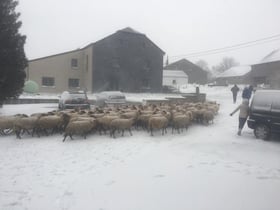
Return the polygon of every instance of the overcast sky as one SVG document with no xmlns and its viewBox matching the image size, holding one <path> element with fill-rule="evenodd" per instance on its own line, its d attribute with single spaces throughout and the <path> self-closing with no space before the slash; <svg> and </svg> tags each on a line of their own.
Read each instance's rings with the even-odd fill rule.
<svg viewBox="0 0 280 210">
<path fill-rule="evenodd" d="M 169 61 L 175 61 L 185 57 L 193 62 L 203 58 L 211 66 L 220 62 L 223 57 L 234 57 L 240 64 L 250 64 L 259 62 L 262 58 L 273 50 L 280 48 L 280 0 L 274 0 L 160 0 L 44 0 L 20 0 L 17 9 L 21 14 L 20 19 L 23 23 L 21 32 L 27 36 L 25 49 L 28 59 L 32 59 L 81 48 L 88 44 L 99 40 L 115 32 L 128 26 L 140 32 L 145 34 L 169 56 Z M 278 40 L 222 53 L 192 57 L 183 55 L 220 48 L 273 36 L 278 35 Z"/>
</svg>

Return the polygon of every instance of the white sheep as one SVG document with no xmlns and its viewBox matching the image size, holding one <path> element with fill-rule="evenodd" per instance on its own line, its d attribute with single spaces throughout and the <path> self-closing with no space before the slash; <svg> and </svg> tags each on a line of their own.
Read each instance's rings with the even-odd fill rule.
<svg viewBox="0 0 280 210">
<path fill-rule="evenodd" d="M 189 126 L 191 123 L 191 119 L 190 115 L 182 114 L 178 114 L 174 116 L 172 120 L 172 134 L 175 128 L 179 134 L 180 133 L 180 129 L 186 128 L 185 129 L 187 130 Z"/>
<path fill-rule="evenodd" d="M 148 126 L 151 133 L 151 136 L 153 136 L 153 130 L 158 129 L 162 129 L 162 135 L 165 135 L 163 134 L 168 132 L 167 131 L 166 129 L 168 124 L 168 119 L 166 117 L 162 116 L 151 116 L 149 119 L 149 121 Z"/>
<path fill-rule="evenodd" d="M 10 134 L 13 129 L 14 122 L 17 117 L 15 116 L 1 116 L 0 119 L 0 134 L 3 135 Z"/>
<path fill-rule="evenodd" d="M 209 122 L 211 122 L 213 123 L 214 117 L 214 113 L 210 110 L 205 110 L 203 113 L 203 120 L 208 126 Z"/>
<path fill-rule="evenodd" d="M 39 117 L 38 122 L 36 128 L 36 132 L 38 136 L 40 136 L 39 133 L 40 131 L 44 131 L 47 136 L 48 134 L 47 130 L 50 129 L 51 129 L 53 134 L 57 129 L 57 131 L 61 131 L 64 130 L 70 119 L 70 116 L 67 114 L 63 113 L 59 115 L 53 115 L 43 116 Z"/>
<path fill-rule="evenodd" d="M 33 116 L 31 117 L 18 117 L 14 122 L 13 128 L 17 138 L 21 139 L 21 135 L 20 137 L 21 132 L 25 132 L 29 133 L 30 130 L 32 130 L 32 137 L 36 128 L 39 117 L 37 116 Z"/>
<path fill-rule="evenodd" d="M 96 121 L 95 119 L 91 119 L 89 120 L 75 121 L 69 122 L 65 129 L 63 143 L 67 137 L 68 136 L 70 136 L 71 139 L 73 139 L 72 136 L 75 135 L 82 135 L 86 139 L 87 134 L 91 132 L 96 126 Z"/>
<path fill-rule="evenodd" d="M 111 131 L 110 132 L 110 136 L 113 136 L 115 139 L 115 131 L 118 130 L 122 131 L 122 136 L 124 135 L 124 131 L 127 130 L 128 130 L 131 136 L 132 136 L 131 128 L 135 120 L 134 118 L 126 119 L 121 118 L 117 119 L 113 119 L 110 124 Z"/>
</svg>

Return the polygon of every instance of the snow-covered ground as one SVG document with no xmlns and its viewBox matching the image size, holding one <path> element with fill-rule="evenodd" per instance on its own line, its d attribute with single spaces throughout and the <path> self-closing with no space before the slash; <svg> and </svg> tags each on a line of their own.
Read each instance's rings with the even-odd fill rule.
<svg viewBox="0 0 280 210">
<path fill-rule="evenodd" d="M 0 209 L 7 210 L 80 210 L 174 210 L 278 210 L 280 206 L 280 141 L 276 137 L 270 141 L 264 141 L 255 139 L 253 132 L 246 126 L 241 137 L 236 135 L 238 119 L 238 113 L 230 118 L 229 114 L 241 101 L 239 95 L 237 104 L 232 104 L 232 99 L 230 87 L 201 87 L 201 92 L 207 93 L 207 99 L 215 100 L 221 104 L 220 112 L 216 117 L 214 123 L 208 126 L 192 125 L 189 130 L 179 134 L 171 134 L 170 129 L 167 135 L 163 136 L 156 132 L 154 137 L 143 131 L 133 131 L 133 136 L 127 135 L 113 139 L 108 136 L 91 135 L 85 140 L 77 136 L 74 141 L 68 140 L 63 143 L 61 135 L 39 138 L 24 136 L 22 140 L 15 139 L 15 136 L 0 137 Z M 52 110 L 56 108 L 57 104 L 37 104 L 33 105 L 6 105 L 0 110 L 0 114 L 30 113 Z M 163 95 L 152 96 L 147 94 L 130 94 L 127 98 L 134 99 L 158 97 Z"/>
</svg>

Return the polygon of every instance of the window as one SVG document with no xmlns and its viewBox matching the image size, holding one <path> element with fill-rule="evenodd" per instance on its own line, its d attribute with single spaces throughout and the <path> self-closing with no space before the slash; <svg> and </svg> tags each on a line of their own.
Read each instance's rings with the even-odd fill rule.
<svg viewBox="0 0 280 210">
<path fill-rule="evenodd" d="M 68 86 L 71 87 L 79 87 L 79 79 L 74 79 L 70 78 L 68 81 Z"/>
<path fill-rule="evenodd" d="M 55 84 L 55 82 L 54 77 L 42 77 L 42 86 L 54 86 Z"/>
<path fill-rule="evenodd" d="M 175 79 L 172 81 L 173 86 L 174 85 L 178 84 L 177 83 Z"/>
<path fill-rule="evenodd" d="M 74 58 L 72 59 L 71 60 L 71 67 L 74 68 L 78 68 L 78 59 Z"/>
</svg>

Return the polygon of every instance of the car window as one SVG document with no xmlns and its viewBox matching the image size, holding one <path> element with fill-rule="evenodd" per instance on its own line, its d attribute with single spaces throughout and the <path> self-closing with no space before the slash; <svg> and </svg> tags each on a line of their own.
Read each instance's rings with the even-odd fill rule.
<svg viewBox="0 0 280 210">
<path fill-rule="evenodd" d="M 70 94 L 69 97 L 75 99 L 81 98 L 85 99 L 86 98 L 85 94 Z"/>
<path fill-rule="evenodd" d="M 125 99 L 125 97 L 121 95 L 113 95 L 108 98 L 112 99 Z"/>
<path fill-rule="evenodd" d="M 272 105 L 272 107 L 271 111 L 275 113 L 280 114 L 280 98 L 278 97 L 279 98 L 274 98 Z"/>
<path fill-rule="evenodd" d="M 266 94 L 256 94 L 253 99 L 252 106 L 251 105 L 252 110 L 269 111 L 271 110 L 272 100 L 272 95 L 268 93 L 264 93 Z"/>
</svg>

